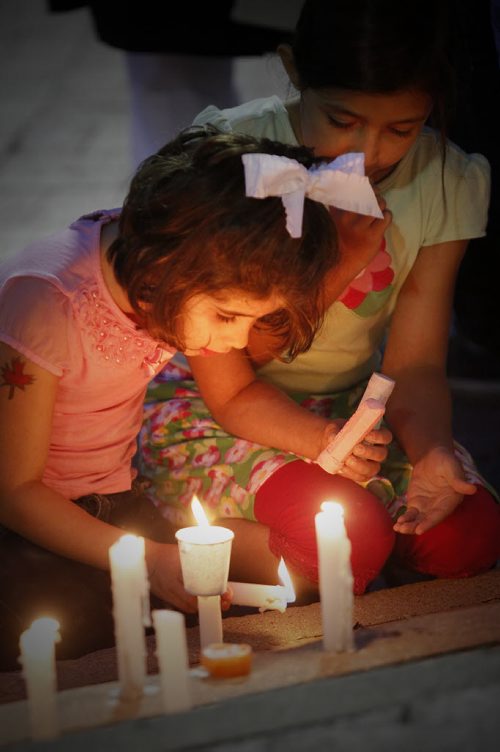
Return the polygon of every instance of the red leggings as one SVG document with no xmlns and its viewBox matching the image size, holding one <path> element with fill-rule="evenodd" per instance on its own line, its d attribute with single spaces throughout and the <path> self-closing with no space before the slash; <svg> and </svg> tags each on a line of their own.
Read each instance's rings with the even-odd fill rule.
<svg viewBox="0 0 500 752">
<path fill-rule="evenodd" d="M 351 561 L 354 579 L 354 592 L 361 595 L 368 585 L 380 572 L 390 555 L 403 567 L 438 577 L 464 577 L 480 573 L 492 567 L 500 556 L 500 506 L 483 486 L 472 496 L 466 496 L 455 512 L 437 526 L 419 536 L 397 534 L 393 531 L 391 518 L 377 497 L 354 482 L 337 475 L 329 475 L 317 465 L 298 460 L 279 469 L 262 486 L 257 493 L 254 507 L 256 519 L 270 528 L 270 548 L 276 556 L 283 557 L 294 570 L 313 582 L 318 582 L 318 568 L 314 518 L 324 500 L 336 500 L 343 504 L 346 529 L 352 545 Z"/>
</svg>

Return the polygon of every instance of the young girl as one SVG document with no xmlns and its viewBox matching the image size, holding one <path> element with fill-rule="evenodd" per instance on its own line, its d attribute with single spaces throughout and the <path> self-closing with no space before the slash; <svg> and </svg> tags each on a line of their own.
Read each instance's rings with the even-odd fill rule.
<svg viewBox="0 0 500 752">
<path fill-rule="evenodd" d="M 281 350 L 294 355 L 308 347 L 321 318 L 318 294 L 323 276 L 336 259 L 336 232 L 327 209 L 315 200 L 305 199 L 302 237 L 292 239 L 285 228 L 285 213 L 280 197 L 259 200 L 245 197 L 243 157 L 259 153 L 285 156 L 302 171 L 318 162 L 308 149 L 284 146 L 248 136 L 224 135 L 210 127 L 189 129 L 138 168 L 122 210 L 102 211 L 80 218 L 64 231 L 30 246 L 0 269 L 0 572 L 1 668 L 16 668 L 19 635 L 37 615 L 48 614 L 60 619 L 63 635 L 59 657 L 73 657 L 113 642 L 108 550 L 126 530 L 145 536 L 151 590 L 155 597 L 189 613 L 196 610 L 196 601 L 183 588 L 176 542 L 169 542 L 172 529 L 145 496 L 132 467 L 147 384 L 178 349 L 191 356 L 222 358 L 234 348 L 245 348 L 252 325 L 261 320 L 277 334 Z"/>
<path fill-rule="evenodd" d="M 500 509 L 464 449 L 454 444 L 451 425 L 451 403 L 445 368 L 454 280 L 469 238 L 484 235 L 489 199 L 489 165 L 482 155 L 465 153 L 445 139 L 445 117 L 453 87 L 452 70 L 446 52 L 447 31 L 453 20 L 445 15 L 446 3 L 402 3 L 397 0 L 306 0 L 292 45 L 278 50 L 298 96 L 284 103 L 276 97 L 252 101 L 228 111 L 209 106 L 194 122 L 212 122 L 224 130 L 270 137 L 292 144 L 304 144 L 332 157 L 349 152 L 364 152 L 366 171 L 381 197 L 385 217 L 375 219 L 335 210 L 341 255 L 340 265 L 325 276 L 324 293 L 329 306 L 323 326 L 309 351 L 290 363 L 272 357 L 269 338 L 263 330 L 252 332 L 249 349 L 256 371 L 238 351 L 213 360 L 189 359 L 205 404 L 190 381 L 181 385 L 166 381 L 151 392 L 142 437 L 143 471 L 154 481 L 156 499 L 171 507 L 173 519 L 180 522 L 182 507 L 176 502 L 183 489 L 198 491 L 235 530 L 249 530 L 262 547 L 252 572 L 241 571 L 240 576 L 269 578 L 281 555 L 313 591 L 317 578 L 314 515 L 323 499 L 336 498 L 344 501 L 347 530 L 351 538 L 355 593 L 362 593 L 392 552 L 392 563 L 428 576 L 465 577 L 491 568 L 500 554 Z M 354 412 L 372 370 L 381 370 L 397 382 L 385 416 L 396 438 L 385 460 L 386 433 L 375 431 L 348 458 L 340 474 L 330 476 L 314 462 L 339 424 Z M 175 477 L 165 482 L 168 466 L 178 468 Z M 425 126 L 430 117 L 437 130 Z"/>
</svg>

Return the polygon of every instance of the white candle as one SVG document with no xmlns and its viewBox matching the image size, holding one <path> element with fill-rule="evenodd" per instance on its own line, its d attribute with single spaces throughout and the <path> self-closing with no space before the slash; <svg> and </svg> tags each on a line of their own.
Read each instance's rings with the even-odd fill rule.
<svg viewBox="0 0 500 752">
<path fill-rule="evenodd" d="M 128 699 L 136 698 L 142 694 L 146 673 L 146 656 L 147 652 L 144 625 L 148 622 L 145 604 L 149 599 L 149 589 L 146 572 L 144 539 L 127 533 L 109 548 L 112 587 L 113 609 L 121 697 Z"/>
<path fill-rule="evenodd" d="M 234 533 L 226 527 L 211 526 L 198 499 L 194 497 L 191 506 L 198 525 L 180 529 L 176 532 L 179 548 L 184 587 L 190 594 L 198 596 L 198 604 L 201 648 L 211 643 L 223 641 L 220 595 L 227 590 L 231 549 Z"/>
<path fill-rule="evenodd" d="M 370 378 L 366 388 L 361 399 L 361 403 L 369 399 L 374 399 L 380 402 L 385 406 L 395 386 L 395 381 L 391 378 L 385 375 L 375 372 L 374 372 Z"/>
<path fill-rule="evenodd" d="M 356 444 L 360 443 L 364 438 L 381 419 L 385 411 L 384 405 L 379 401 L 372 399 L 367 399 L 360 404 L 355 412 L 319 455 L 316 461 L 323 469 L 332 474 L 337 473 L 341 468 L 345 460 Z"/>
<path fill-rule="evenodd" d="M 232 582 L 227 583 L 233 592 L 232 604 L 253 607 L 257 607 L 262 612 L 266 610 L 278 610 L 283 613 L 286 609 L 288 603 L 294 602 L 296 597 L 292 582 L 283 558 L 281 558 L 278 569 L 278 574 L 282 585 L 268 585 L 248 583 Z"/>
<path fill-rule="evenodd" d="M 200 640 L 201 649 L 212 643 L 223 643 L 223 633 L 221 607 L 221 598 L 218 596 L 197 596 L 198 605 Z"/>
<path fill-rule="evenodd" d="M 361 399 L 360 404 L 368 399 L 375 399 L 385 406 L 395 386 L 395 381 L 391 378 L 380 373 L 374 372 L 370 378 L 366 388 Z M 380 427 L 382 420 L 379 420 L 377 424 L 373 427 L 379 429 Z"/>
<path fill-rule="evenodd" d="M 233 592 L 232 604 L 251 607 L 255 607 L 262 611 L 269 610 L 278 610 L 283 613 L 287 607 L 287 600 L 285 587 L 281 585 L 267 585 L 250 583 L 232 582 L 227 583 Z"/>
<path fill-rule="evenodd" d="M 22 633 L 20 639 L 20 660 L 26 685 L 32 737 L 37 740 L 52 739 L 59 735 L 59 724 L 57 714 L 56 693 L 57 689 L 55 657 L 55 643 L 60 640 L 59 623 L 54 619 L 47 617 L 43 617 L 34 621 L 29 629 Z"/>
<path fill-rule="evenodd" d="M 316 515 L 315 520 L 318 550 L 319 584 L 323 632 L 323 644 L 325 650 L 339 652 L 353 649 L 352 615 L 353 607 L 353 579 L 350 561 L 351 545 L 346 533 L 341 505 L 333 502 L 324 502 L 321 506 L 322 511 Z"/>
<path fill-rule="evenodd" d="M 189 683 L 189 665 L 184 616 L 180 612 L 166 610 L 156 610 L 152 612 L 156 641 L 156 652 L 159 665 L 163 707 L 165 713 L 173 713 L 186 711 L 192 708 L 192 702 Z"/>
</svg>

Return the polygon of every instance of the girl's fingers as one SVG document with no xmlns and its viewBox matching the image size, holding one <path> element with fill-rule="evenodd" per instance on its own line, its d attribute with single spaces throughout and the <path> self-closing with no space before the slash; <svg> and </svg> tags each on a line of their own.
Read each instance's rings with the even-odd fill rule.
<svg viewBox="0 0 500 752">
<path fill-rule="evenodd" d="M 361 459 L 351 454 L 346 460 L 340 473 L 341 474 L 357 482 L 365 482 L 379 473 L 380 469 L 380 463 L 372 460 Z"/>
</svg>

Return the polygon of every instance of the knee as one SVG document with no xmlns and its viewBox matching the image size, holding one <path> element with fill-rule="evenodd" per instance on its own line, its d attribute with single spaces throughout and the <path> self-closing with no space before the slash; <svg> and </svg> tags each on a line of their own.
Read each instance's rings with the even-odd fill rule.
<svg viewBox="0 0 500 752">
<path fill-rule="evenodd" d="M 398 534 L 395 549 L 396 558 L 402 565 L 422 573 L 444 578 L 456 578 L 472 576 L 488 570 L 493 567 L 500 556 L 500 507 L 484 487 L 479 487 L 474 496 L 467 496 L 452 514 L 438 525 L 420 536 Z"/>
<path fill-rule="evenodd" d="M 255 507 L 256 518 L 271 528 L 270 545 L 275 554 L 284 556 L 301 575 L 314 582 L 318 581 L 316 536 L 314 518 L 323 501 L 332 500 L 340 502 L 343 506 L 346 529 L 352 548 L 351 558 L 355 594 L 362 594 L 367 586 L 379 573 L 393 548 L 395 538 L 391 518 L 377 497 L 354 482 L 340 476 L 327 474 L 317 465 L 296 461 L 280 469 L 262 486 L 257 495 Z"/>
<path fill-rule="evenodd" d="M 350 489 L 346 487 L 344 494 L 337 497 L 344 507 L 344 515 L 346 530 L 352 546 L 351 561 L 354 580 L 354 591 L 357 595 L 364 593 L 369 583 L 377 577 L 393 550 L 396 537 L 393 527 L 392 519 L 380 501 L 375 495 L 351 481 L 346 482 L 352 485 Z"/>
</svg>

